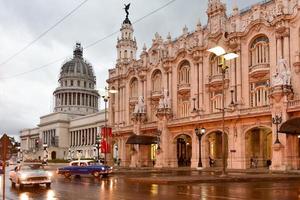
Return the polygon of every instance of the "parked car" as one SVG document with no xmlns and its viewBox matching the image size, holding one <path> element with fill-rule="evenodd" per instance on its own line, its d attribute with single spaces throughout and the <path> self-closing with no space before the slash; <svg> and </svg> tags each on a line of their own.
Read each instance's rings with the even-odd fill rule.
<svg viewBox="0 0 300 200">
<path fill-rule="evenodd" d="M 72 175 L 88 175 L 90 174 L 94 176 L 95 177 L 100 177 L 100 176 L 104 177 L 108 176 L 108 174 L 112 173 L 112 170 L 113 168 L 109 166 L 100 164 L 92 160 L 77 160 L 69 163 L 69 166 L 63 167 L 57 169 L 57 174 L 59 174 L 63 175 L 67 178 L 68 178 Z"/>
<path fill-rule="evenodd" d="M 52 180 L 51 181 L 52 173 L 50 172 L 45 170 L 43 165 L 41 164 L 29 163 L 31 164 L 21 164 L 17 166 L 12 170 L 9 173 L 9 178 L 11 181 L 12 188 L 13 186 L 14 188 L 16 184 L 19 184 L 20 189 L 22 189 L 24 185 L 34 185 L 45 184 L 47 188 L 50 188 Z"/>
</svg>

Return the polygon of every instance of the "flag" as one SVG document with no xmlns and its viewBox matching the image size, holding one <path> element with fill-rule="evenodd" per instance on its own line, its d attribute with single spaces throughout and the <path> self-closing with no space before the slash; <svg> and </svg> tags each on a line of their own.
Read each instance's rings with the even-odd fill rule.
<svg viewBox="0 0 300 200">
<path fill-rule="evenodd" d="M 107 140 L 103 139 L 101 143 L 101 153 L 110 153 L 110 146 L 107 141 L 106 143 L 106 141 Z"/>
<path fill-rule="evenodd" d="M 108 127 L 102 127 L 101 130 L 101 134 L 103 138 L 104 136 L 104 138 L 108 136 L 111 137 L 112 137 L 112 128 Z"/>
</svg>

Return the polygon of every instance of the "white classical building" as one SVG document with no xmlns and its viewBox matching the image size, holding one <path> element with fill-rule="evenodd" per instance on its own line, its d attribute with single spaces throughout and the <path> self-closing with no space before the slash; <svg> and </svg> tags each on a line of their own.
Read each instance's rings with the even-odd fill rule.
<svg viewBox="0 0 300 200">
<path fill-rule="evenodd" d="M 59 85 L 55 90 L 53 94 L 55 98 L 55 103 L 54 112 L 44 116 L 40 117 L 40 122 L 36 128 L 20 130 L 21 146 L 24 159 L 42 159 L 44 155 L 44 150 L 43 145 L 47 144 L 48 159 L 66 159 L 71 157 L 75 158 L 79 155 L 84 158 L 92 158 L 97 155 L 95 146 L 96 142 L 96 136 L 100 131 L 100 127 L 105 124 L 105 111 L 98 111 L 98 107 L 99 95 L 96 89 L 96 78 L 94 74 L 92 66 L 82 57 L 83 51 L 81 45 L 77 42 L 74 52 L 73 58 L 62 65 L 59 78 Z"/>
</svg>

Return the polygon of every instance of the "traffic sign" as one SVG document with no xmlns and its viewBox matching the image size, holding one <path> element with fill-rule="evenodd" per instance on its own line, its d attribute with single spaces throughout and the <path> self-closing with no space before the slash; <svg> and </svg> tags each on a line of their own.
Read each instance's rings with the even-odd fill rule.
<svg viewBox="0 0 300 200">
<path fill-rule="evenodd" d="M 11 150 L 13 146 L 10 139 L 9 138 L 5 133 L 1 138 L 0 141 L 0 158 L 5 164 L 5 161 L 10 159 L 12 155 L 11 152 Z"/>
</svg>

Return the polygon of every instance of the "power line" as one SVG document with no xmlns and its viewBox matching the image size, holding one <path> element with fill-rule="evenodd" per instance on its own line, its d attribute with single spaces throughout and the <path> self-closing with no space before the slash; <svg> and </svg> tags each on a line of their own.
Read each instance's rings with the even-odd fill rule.
<svg viewBox="0 0 300 200">
<path fill-rule="evenodd" d="M 5 60 L 1 63 L 0 62 L 0 66 L 3 65 L 4 65 L 10 61 L 14 58 L 16 57 L 28 48 L 40 39 L 50 31 L 61 23 L 68 17 L 71 15 L 83 5 L 89 0 L 85 0 L 82 2 L 72 10 L 66 15 L 63 17 L 53 25 L 47 29 L 47 30 L 42 33 L 35 39 L 26 45 L 14 54 Z"/>
<path fill-rule="evenodd" d="M 13 75 L 9 77 L 0 77 L 0 81 L 2 79 L 9 79 L 24 75 L 25 74 L 31 73 L 31 72 L 39 70 L 43 68 L 45 68 L 66 58 L 67 57 L 63 57 L 55 60 L 47 64 L 43 65 L 39 67 L 34 68 L 31 70 L 27 71 L 17 74 Z M 172 0 L 170 1 L 158 8 L 152 11 L 147 14 L 136 20 L 131 24 L 134 24 L 139 23 L 139 22 L 157 12 L 173 3 L 178 0 Z M 100 42 L 104 41 L 103 40 L 107 39 L 120 32 L 121 31 L 117 30 L 113 32 L 100 39 L 97 40 L 87 45 L 86 46 L 84 49 L 87 49 L 93 46 L 94 46 Z M 87 0 L 84 2 L 89 1 Z"/>
</svg>

